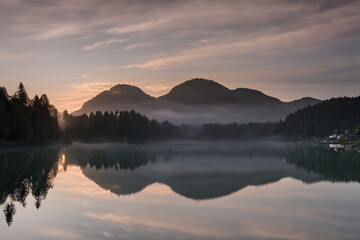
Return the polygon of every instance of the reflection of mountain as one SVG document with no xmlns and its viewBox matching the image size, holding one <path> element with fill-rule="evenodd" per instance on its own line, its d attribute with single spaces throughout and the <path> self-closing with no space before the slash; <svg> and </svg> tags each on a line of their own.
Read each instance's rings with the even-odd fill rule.
<svg viewBox="0 0 360 240">
<path fill-rule="evenodd" d="M 84 175 L 100 186 L 118 195 L 125 195 L 137 193 L 149 185 L 158 182 L 170 186 L 173 191 L 185 197 L 197 200 L 217 198 L 228 195 L 248 186 L 258 186 L 275 182 L 286 177 L 294 178 L 307 183 L 311 183 L 325 180 L 332 181 L 355 181 L 360 182 L 360 155 L 355 151 L 345 151 L 337 153 L 324 147 L 311 144 L 253 143 L 229 143 L 219 142 L 201 143 L 167 143 L 134 145 L 114 144 L 76 144 L 66 147 L 66 163 L 61 165 L 65 170 L 68 165 L 80 166 Z M 10 150 L 0 151 L 0 203 L 8 225 L 12 223 L 16 210 L 14 202 L 18 202 L 25 207 L 27 196 L 32 195 L 35 199 L 35 205 L 38 209 L 51 187 L 58 171 L 58 148 L 44 147 L 40 148 L 27 148 L 14 151 Z"/>
<path fill-rule="evenodd" d="M 174 175 L 168 173 L 158 176 L 158 173 L 153 172 L 154 176 L 150 176 L 146 173 L 124 171 L 120 172 L 113 169 L 106 169 L 96 170 L 93 168 L 83 168 L 84 175 L 95 182 L 101 187 L 118 195 L 124 195 L 133 194 L 139 192 L 147 186 L 157 182 L 168 185 L 173 191 L 185 197 L 198 200 L 209 199 L 225 196 L 235 192 L 248 186 L 258 186 L 275 182 L 286 177 L 292 177 L 307 182 L 312 182 L 322 180 L 322 178 L 316 174 L 309 174 L 303 171 L 281 169 L 270 171 L 250 171 L 247 173 L 230 173 L 226 172 L 218 173 L 174 173 Z"/>
<path fill-rule="evenodd" d="M 124 195 L 136 193 L 152 183 L 159 182 L 170 186 L 175 192 L 188 198 L 197 199 L 207 199 L 220 197 L 230 194 L 248 186 L 257 186 L 272 183 L 286 177 L 291 177 L 309 183 L 325 180 L 336 181 L 359 181 L 360 158 L 357 153 L 350 152 L 336 153 L 323 147 L 309 144 L 262 144 L 258 143 L 241 145 L 234 143 L 223 144 L 217 143 L 206 143 L 193 146 L 184 144 L 165 144 L 145 146 L 129 146 L 113 145 L 105 146 L 95 149 L 78 146 L 71 149 L 67 153 L 73 163 L 77 164 L 78 159 L 85 160 L 89 165 L 81 163 L 83 173 L 100 186 L 118 195 Z M 87 155 L 80 155 L 81 151 Z M 103 168 L 101 162 L 105 163 Z"/>
<path fill-rule="evenodd" d="M 305 106 L 315 104 L 320 102 L 320 100 L 309 98 L 304 98 L 289 102 L 283 102 L 275 97 L 269 96 L 257 90 L 243 88 L 239 88 L 232 90 L 214 81 L 197 78 L 182 83 L 176 86 L 168 93 L 157 98 L 151 97 L 137 87 L 123 84 L 114 86 L 110 89 L 99 94 L 82 105 L 82 108 L 75 112 L 76 115 L 98 111 L 121 111 L 134 109 L 136 111 L 158 120 L 168 120 L 175 123 L 199 123 L 218 122 L 222 123 L 235 122 L 270 121 L 277 121 L 294 111 Z"/>
</svg>

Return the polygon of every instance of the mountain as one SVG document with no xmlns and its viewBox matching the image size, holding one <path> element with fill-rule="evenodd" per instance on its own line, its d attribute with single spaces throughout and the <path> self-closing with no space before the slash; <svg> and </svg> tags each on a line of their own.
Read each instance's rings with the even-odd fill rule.
<svg viewBox="0 0 360 240">
<path fill-rule="evenodd" d="M 169 93 L 159 97 L 159 99 L 171 102 L 174 102 L 182 104 L 215 104 L 227 102 L 231 101 L 230 90 L 222 85 L 214 81 L 202 79 L 193 79 L 180 84 L 173 88 Z"/>
<path fill-rule="evenodd" d="M 308 106 L 310 105 L 314 105 L 321 102 L 320 100 L 314 98 L 308 97 L 303 97 L 303 98 L 289 102 L 287 103 L 291 106 L 297 109 L 303 108 Z"/>
<path fill-rule="evenodd" d="M 80 111 L 88 113 L 88 112 L 100 110 L 104 111 L 106 110 L 110 111 L 119 108 L 119 107 L 124 108 L 128 107 L 130 108 L 137 105 L 139 103 L 153 100 L 155 98 L 149 95 L 144 92 L 138 87 L 125 84 L 119 84 L 105 91 L 104 91 L 93 98 L 84 103 Z"/>
<path fill-rule="evenodd" d="M 242 88 L 231 90 L 220 84 L 214 81 L 198 78 L 189 80 L 175 87 L 167 94 L 163 96 L 159 97 L 159 99 L 165 100 L 170 102 L 174 102 L 182 104 L 202 104 L 207 105 L 216 104 L 231 104 L 236 105 L 241 104 L 241 105 L 245 104 L 250 105 L 259 104 L 280 103 L 281 101 L 276 98 L 268 96 L 259 91 L 250 89 Z"/>
<path fill-rule="evenodd" d="M 109 90 L 101 93 L 85 103 L 82 108 L 72 114 L 76 115 L 98 111 L 120 111 L 133 109 L 152 118 L 162 121 L 168 120 L 177 123 L 189 123 L 193 124 L 215 122 L 223 123 L 236 122 L 250 122 L 277 121 L 285 117 L 290 113 L 300 108 L 321 102 L 320 100 L 312 98 L 304 98 L 290 102 L 283 102 L 277 98 L 265 94 L 260 91 L 246 88 L 239 88 L 232 90 L 214 81 L 200 78 L 190 80 L 186 81 L 172 88 L 170 92 L 157 98 L 150 96 L 137 87 L 123 84 L 115 86 Z"/>
</svg>

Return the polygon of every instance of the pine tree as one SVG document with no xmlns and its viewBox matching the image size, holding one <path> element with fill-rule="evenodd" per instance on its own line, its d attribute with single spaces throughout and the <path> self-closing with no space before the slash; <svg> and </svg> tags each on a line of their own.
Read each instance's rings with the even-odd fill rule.
<svg viewBox="0 0 360 240">
<path fill-rule="evenodd" d="M 18 99 L 22 104 L 27 106 L 29 103 L 29 98 L 24 86 L 23 83 L 20 82 L 18 89 L 19 90 L 15 93 L 14 98 Z"/>
</svg>

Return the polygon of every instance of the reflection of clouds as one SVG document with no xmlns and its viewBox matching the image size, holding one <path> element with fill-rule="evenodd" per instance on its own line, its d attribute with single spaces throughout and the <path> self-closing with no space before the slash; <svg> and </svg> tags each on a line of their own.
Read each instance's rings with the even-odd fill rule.
<svg viewBox="0 0 360 240">
<path fill-rule="evenodd" d="M 44 236 L 48 237 L 52 239 L 79 239 L 81 238 L 81 234 L 73 231 L 67 231 L 61 228 L 62 227 L 55 228 L 57 227 L 49 227 L 45 228 L 38 228 L 37 227 L 36 232 Z"/>
<path fill-rule="evenodd" d="M 0 225 L 0 229 L 5 238 L 12 236 L 17 239 L 38 239 L 42 237 L 48 239 L 101 239 L 105 238 L 120 239 L 258 239 L 290 239 L 302 240 L 325 239 L 333 240 L 338 239 L 357 239 L 360 232 L 357 225 L 360 220 L 359 212 L 354 210 L 360 207 L 359 199 L 360 185 L 356 183 L 338 183 L 322 182 L 314 184 L 306 184 L 290 178 L 283 179 L 275 183 L 258 187 L 247 187 L 229 196 L 209 201 L 195 201 L 184 198 L 174 193 L 168 186 L 157 183 L 150 185 L 141 192 L 130 196 L 115 196 L 100 188 L 89 179 L 85 177 L 79 167 L 68 166 L 67 171 L 59 173 L 56 178 L 54 188 L 50 191 L 43 208 L 38 211 L 31 208 L 25 209 L 34 211 L 23 211 L 27 216 L 18 216 L 13 227 L 14 232 L 3 231 L 4 224 Z"/>
<path fill-rule="evenodd" d="M 75 195 L 85 196 L 92 197 L 101 197 L 106 198 L 111 196 L 107 191 L 99 187 L 94 183 L 86 178 L 82 173 L 79 167 L 72 166 L 68 166 L 66 172 L 62 172 L 57 176 L 56 181 L 61 181 L 61 186 L 57 186 L 58 190 L 66 192 Z"/>
<path fill-rule="evenodd" d="M 155 233 L 172 233 L 176 239 L 177 234 L 184 234 L 191 235 L 202 238 L 206 237 L 209 238 L 231 238 L 231 233 L 227 232 L 216 222 L 203 221 L 195 217 L 191 217 L 164 215 L 157 214 L 152 215 L 148 214 L 145 215 L 140 213 L 117 215 L 109 213 L 110 214 L 96 214 L 88 211 L 84 216 L 107 222 L 116 225 L 126 226 L 127 231 L 135 231 L 139 230 L 143 231 L 144 236 L 146 232 Z"/>
<path fill-rule="evenodd" d="M 352 210 L 353 206 L 348 208 L 343 206 L 340 207 L 336 205 L 338 201 L 344 201 L 344 193 L 354 192 L 355 188 L 359 188 L 358 184 L 349 186 L 344 191 L 343 184 L 320 183 L 308 185 L 294 179 L 286 178 L 274 184 L 258 187 L 249 187 L 231 196 L 213 201 L 194 202 L 181 198 L 174 198 L 162 194 L 161 191 L 168 189 L 160 184 L 154 184 L 143 190 L 141 194 L 137 194 L 130 198 L 119 198 L 129 208 L 118 210 L 108 208 L 100 211 L 88 211 L 84 213 L 85 217 L 99 220 L 112 225 L 115 234 L 117 226 L 121 226 L 128 234 L 127 239 L 133 231 L 146 236 L 160 236 L 155 233 L 190 238 L 205 239 L 303 239 L 307 240 L 319 238 L 332 240 L 342 238 L 356 239 L 356 234 L 358 214 Z"/>
<path fill-rule="evenodd" d="M 173 194 L 173 192 L 170 187 L 164 184 L 159 183 L 155 183 L 155 184 L 150 185 L 146 187 L 146 188 L 141 191 L 145 193 L 157 194 L 166 195 Z"/>
</svg>

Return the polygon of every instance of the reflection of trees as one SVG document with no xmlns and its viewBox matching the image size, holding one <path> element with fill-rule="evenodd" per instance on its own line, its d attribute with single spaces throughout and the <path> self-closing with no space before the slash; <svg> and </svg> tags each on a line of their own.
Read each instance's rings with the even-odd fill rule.
<svg viewBox="0 0 360 240">
<path fill-rule="evenodd" d="M 331 150 L 325 146 L 308 143 L 272 143 L 254 143 L 222 144 L 207 143 L 209 144 L 183 145 L 162 144 L 149 146 L 143 145 L 103 145 L 99 146 L 75 145 L 70 147 L 67 151 L 67 164 L 79 165 L 84 169 L 87 165 L 94 170 L 88 170 L 82 172 L 99 185 L 120 195 L 138 192 L 146 186 L 154 182 L 161 182 L 168 185 L 174 190 L 182 195 L 197 199 L 208 198 L 223 196 L 250 185 L 261 185 L 271 183 L 285 177 L 291 177 L 308 183 L 325 180 L 332 181 L 355 181 L 360 182 L 360 154 L 351 150 L 338 153 Z M 105 174 L 96 170 L 112 168 L 116 170 L 135 170 L 144 166 L 151 162 L 179 160 L 183 158 L 194 159 L 194 167 L 204 163 L 204 169 L 208 168 L 206 159 L 215 157 L 220 161 L 229 158 L 233 160 L 225 164 L 246 164 L 252 160 L 258 163 L 260 167 L 255 166 L 247 172 L 232 173 L 233 175 L 219 171 L 211 172 L 192 172 L 190 168 L 182 172 L 167 172 L 165 176 L 148 174 L 142 175 L 141 171 L 134 174 L 127 173 L 115 174 L 110 171 Z M 268 170 L 261 167 L 269 160 L 273 160 L 283 161 L 283 165 L 275 163 Z M 121 190 L 111 188 L 117 184 L 122 184 Z M 295 165 L 296 169 L 290 167 L 286 168 L 286 163 Z M 203 158 L 206 161 L 195 161 Z M 191 168 L 191 162 L 186 166 Z M 306 171 L 295 171 L 301 169 Z M 305 172 L 314 173 L 310 175 Z M 241 159 L 247 160 L 242 162 Z"/>
<path fill-rule="evenodd" d="M 41 205 L 41 201 L 45 199 L 49 190 L 53 185 L 53 179 L 55 178 L 57 171 L 56 165 L 58 154 L 58 150 L 54 148 L 47 148 L 43 149 L 27 149 L 22 151 L 10 152 L 0 154 L 0 205 L 6 204 L 3 210 L 9 227 L 13 221 L 13 217 L 16 211 L 14 202 L 19 202 L 24 208 L 26 205 L 26 199 L 31 192 L 36 201 L 35 205 L 38 209 Z"/>
<path fill-rule="evenodd" d="M 221 147 L 206 144 L 193 146 L 189 145 L 185 146 L 181 145 L 161 145 L 163 144 L 149 146 L 145 145 L 131 145 L 110 144 L 101 146 L 91 145 L 72 145 L 66 152 L 67 161 L 64 167 L 66 170 L 66 165 L 76 165 L 82 167 L 82 168 L 87 166 L 94 167 L 97 169 L 103 168 L 105 169 L 110 168 L 126 170 L 134 170 L 146 165 L 151 162 L 162 161 L 171 161 L 177 158 L 182 158 L 191 157 L 205 159 L 209 157 L 234 157 L 245 156 L 250 158 L 264 156 L 262 157 L 272 156 L 272 157 L 276 156 L 280 158 L 282 153 L 280 149 L 271 145 L 262 146 L 261 144 L 251 144 L 243 146 L 232 145 L 228 146 L 221 145 Z"/>
<path fill-rule="evenodd" d="M 151 161 L 157 161 L 159 156 L 156 152 L 150 151 L 143 149 L 135 148 L 131 146 L 123 147 L 119 145 L 110 146 L 103 148 L 74 147 L 69 149 L 66 153 L 67 160 L 65 165 L 77 165 L 83 168 L 87 166 L 94 167 L 97 169 L 104 168 L 110 168 L 130 170 L 135 170 L 135 169 L 145 165 Z"/>
<path fill-rule="evenodd" d="M 68 159 L 67 164 L 74 164 L 83 167 L 89 166 L 97 169 L 104 168 L 125 169 L 135 170 L 151 162 L 162 161 L 171 161 L 176 158 L 195 157 L 193 158 L 225 157 L 242 158 L 240 157 L 253 158 L 257 157 L 285 159 L 287 163 L 293 164 L 298 168 L 305 169 L 306 171 L 316 173 L 331 181 L 356 181 L 360 182 L 360 154 L 355 151 L 350 150 L 337 153 L 323 145 L 317 145 L 309 143 L 270 144 L 266 143 L 252 143 L 246 144 L 242 143 L 229 145 L 223 144 L 216 145 L 210 143 L 210 145 L 183 146 L 169 145 L 150 146 L 132 145 L 104 145 L 101 147 L 89 147 L 85 145 L 74 146 L 69 149 L 66 154 Z"/>
<path fill-rule="evenodd" d="M 284 151 L 283 155 L 288 163 L 294 164 L 296 167 L 307 170 L 309 172 L 314 172 L 322 176 L 327 180 L 332 181 L 353 181 L 360 182 L 360 154 L 355 150 L 351 150 L 336 152 L 322 145 L 302 144 L 298 144 L 288 148 Z"/>
<path fill-rule="evenodd" d="M 71 145 L 65 150 L 66 160 L 62 166 L 65 170 L 68 165 L 80 166 L 83 170 L 88 165 L 96 172 L 101 168 L 107 169 L 112 168 L 118 170 L 131 170 L 126 173 L 110 175 L 106 175 L 107 180 L 100 174 L 99 184 L 104 186 L 108 183 L 123 183 L 123 191 L 134 192 L 155 181 L 159 181 L 173 187 L 178 193 L 197 199 L 211 198 L 226 195 L 249 185 L 260 185 L 276 181 L 281 178 L 290 176 L 305 182 L 310 182 L 322 180 L 337 181 L 355 181 L 360 182 L 360 154 L 350 150 L 337 153 L 322 145 L 306 144 L 288 144 L 276 143 L 272 144 L 260 143 L 219 143 L 191 144 L 125 145 L 117 144 L 91 145 Z M 8 226 L 12 223 L 16 208 L 16 202 L 26 207 L 26 199 L 30 193 L 34 197 L 36 209 L 40 207 L 48 192 L 53 185 L 53 181 L 56 176 L 58 167 L 57 163 L 59 155 L 58 149 L 46 147 L 12 152 L 0 153 L 0 201 Z M 132 175 L 128 174 L 152 162 L 161 161 L 175 161 L 184 158 L 197 160 L 204 159 L 193 163 L 198 169 L 200 164 L 204 164 L 204 170 L 208 163 L 207 159 L 216 157 L 220 161 L 229 158 L 233 159 L 226 164 L 238 164 L 237 161 L 246 158 L 246 161 L 256 160 L 261 166 L 269 159 L 284 161 L 308 172 L 315 173 L 317 177 L 309 180 L 306 176 L 299 174 L 291 168 L 286 168 L 281 165 L 279 169 L 266 169 L 255 166 L 245 173 L 235 172 L 231 175 L 217 170 L 200 173 L 186 168 L 183 172 L 168 172 L 163 176 L 153 175 L 155 176 L 146 175 L 142 180 L 140 171 Z M 186 162 L 186 166 L 190 168 L 192 163 Z M 95 174 L 91 177 L 96 178 Z"/>
<path fill-rule="evenodd" d="M 10 226 L 13 220 L 13 217 L 16 212 L 16 211 L 14 203 L 9 203 L 5 206 L 4 210 L 3 210 L 5 215 L 6 221 L 8 225 L 9 226 Z"/>
</svg>

